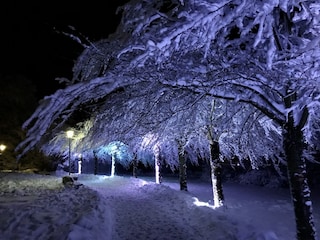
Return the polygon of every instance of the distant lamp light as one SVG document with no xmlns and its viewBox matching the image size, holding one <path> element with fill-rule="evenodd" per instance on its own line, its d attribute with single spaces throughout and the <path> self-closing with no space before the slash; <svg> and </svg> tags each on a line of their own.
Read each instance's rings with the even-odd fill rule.
<svg viewBox="0 0 320 240">
<path fill-rule="evenodd" d="M 71 139 L 74 135 L 74 131 L 73 130 L 69 130 L 66 132 L 67 138 Z"/>
<path fill-rule="evenodd" d="M 6 149 L 6 145 L 2 144 L 0 144 L 0 153 L 1 153 Z"/>
<path fill-rule="evenodd" d="M 66 135 L 69 140 L 69 153 L 68 157 L 69 163 L 69 176 L 71 172 L 71 140 L 74 135 L 74 131 L 72 130 L 68 130 L 66 133 Z"/>
</svg>

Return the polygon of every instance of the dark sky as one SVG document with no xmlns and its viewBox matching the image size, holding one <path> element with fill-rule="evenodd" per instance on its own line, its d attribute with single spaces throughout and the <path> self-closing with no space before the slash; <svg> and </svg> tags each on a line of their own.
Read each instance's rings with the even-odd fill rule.
<svg viewBox="0 0 320 240">
<path fill-rule="evenodd" d="M 40 1 L 29 3 L 32 1 L 8 1 L 0 7 L 1 55 L 2 60 L 0 74 L 21 74 L 25 76 L 36 83 L 39 90 L 39 97 L 51 94 L 58 88 L 64 87 L 54 80 L 57 77 L 66 77 L 71 78 L 73 64 L 77 57 L 83 49 L 79 44 L 57 31 L 70 31 L 68 25 L 75 27 L 76 31 L 87 37 L 93 41 L 107 37 L 110 33 L 114 32 L 117 25 L 120 20 L 120 15 L 116 15 L 116 6 L 128 2 L 124 0 L 88 1 L 69 1 L 62 3 L 58 1 Z"/>
</svg>

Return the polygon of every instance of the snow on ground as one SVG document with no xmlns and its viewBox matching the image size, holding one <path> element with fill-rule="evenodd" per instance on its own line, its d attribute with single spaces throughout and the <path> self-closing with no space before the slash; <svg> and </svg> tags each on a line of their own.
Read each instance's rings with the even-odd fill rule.
<svg viewBox="0 0 320 240">
<path fill-rule="evenodd" d="M 226 201 L 226 207 L 215 209 L 210 204 L 212 197 L 210 184 L 194 180 L 189 180 L 187 193 L 179 190 L 178 179 L 165 178 L 162 185 L 155 184 L 154 178 L 110 177 L 98 175 L 79 175 L 75 187 L 65 187 L 62 183 L 62 177 L 58 175 L 42 175 L 22 173 L 0 173 L 0 240 L 13 240 L 28 239 L 54 240 L 58 239 L 83 240 L 97 239 L 102 240 L 142 240 L 153 239 L 162 240 L 181 239 L 188 240 L 207 239 L 220 240 L 290 240 L 295 239 L 295 227 L 293 210 L 288 189 L 271 189 L 233 183 L 224 183 L 224 190 Z M 314 213 L 318 232 L 320 231 L 319 196 L 315 196 Z"/>
</svg>

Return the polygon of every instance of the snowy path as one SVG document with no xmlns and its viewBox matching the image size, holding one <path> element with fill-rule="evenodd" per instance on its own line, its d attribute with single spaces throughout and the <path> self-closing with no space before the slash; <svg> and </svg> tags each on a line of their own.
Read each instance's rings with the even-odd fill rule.
<svg viewBox="0 0 320 240">
<path fill-rule="evenodd" d="M 193 195 L 205 203 L 212 199 L 211 185 L 196 181 L 188 184 L 188 192 L 180 192 L 177 179 L 166 179 L 162 185 L 152 184 L 153 178 L 143 178 L 150 184 L 142 186 L 143 180 L 117 177 L 106 181 L 84 183 L 89 187 L 99 192 L 104 197 L 109 208 L 112 212 L 112 240 L 151 239 L 176 239 L 192 240 L 197 239 L 221 239 L 254 240 L 258 239 L 279 240 L 291 240 L 296 238 L 293 208 L 288 189 L 271 189 L 255 186 L 241 185 L 233 183 L 224 184 L 224 190 L 227 209 L 219 209 L 208 211 L 208 208 L 195 207 Z M 319 232 L 319 200 L 314 205 L 315 226 Z M 178 205 L 176 198 L 181 198 Z M 211 236 L 223 236 L 214 238 Z M 315 196 L 316 201 L 319 196 Z"/>
<path fill-rule="evenodd" d="M 207 211 L 202 211 L 202 208 L 196 207 L 193 203 L 193 199 L 189 194 L 176 191 L 167 186 L 154 184 L 142 185 L 143 181 L 138 179 L 117 177 L 113 178 L 109 178 L 108 181 L 80 181 L 85 185 L 99 192 L 104 198 L 108 207 L 112 212 L 112 240 L 125 240 L 138 239 L 149 240 L 147 239 L 162 240 L 191 240 L 200 239 L 202 240 L 211 239 L 214 235 L 216 240 L 235 239 L 236 229 L 224 215 L 211 214 Z M 196 214 L 203 220 L 199 223 L 199 218 L 191 218 Z M 173 193 L 168 196 L 168 191 Z M 186 198 L 191 200 L 186 203 Z M 180 198 L 177 205 L 177 198 Z M 148 194 L 150 190 L 153 194 Z M 129 189 L 128 184 L 132 186 Z"/>
<path fill-rule="evenodd" d="M 165 178 L 163 184 L 155 184 L 153 178 L 138 179 L 130 177 L 111 177 L 91 175 L 80 175 L 78 183 L 84 186 L 70 187 L 64 187 L 61 177 L 44 175 L 16 173 L 6 174 L 0 173 L 0 240 L 87 240 L 91 239 L 108 240 L 198 240 L 290 240 L 295 239 L 295 229 L 293 209 L 288 189 L 271 189 L 249 185 L 244 185 L 233 183 L 224 184 L 224 191 L 226 199 L 226 208 L 213 209 L 208 203 L 212 197 L 211 184 L 196 180 L 188 182 L 188 192 L 180 191 L 177 178 Z M 320 194 L 318 190 L 313 196 L 315 224 L 318 234 L 320 230 Z M 201 207 L 195 204 L 201 202 Z"/>
</svg>

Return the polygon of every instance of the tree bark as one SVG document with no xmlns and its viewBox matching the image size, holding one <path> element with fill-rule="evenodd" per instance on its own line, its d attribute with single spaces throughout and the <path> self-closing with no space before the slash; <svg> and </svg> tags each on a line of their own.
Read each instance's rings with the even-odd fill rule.
<svg viewBox="0 0 320 240">
<path fill-rule="evenodd" d="M 132 168 L 133 173 L 133 177 L 137 178 L 138 177 L 137 174 L 138 164 L 137 155 L 135 152 L 134 155 L 132 162 L 132 164 L 133 170 Z"/>
<path fill-rule="evenodd" d="M 156 182 L 157 184 L 161 184 L 162 182 L 161 170 L 160 155 L 160 150 L 157 148 L 154 153 L 155 157 L 155 174 Z"/>
<path fill-rule="evenodd" d="M 314 224 L 312 209 L 312 204 L 310 196 L 310 190 L 307 179 L 306 173 L 307 173 L 305 160 L 302 155 L 304 147 L 304 139 L 303 135 L 301 122 L 295 125 L 292 110 L 288 114 L 287 121 L 284 126 L 283 143 L 287 161 L 287 168 L 291 194 L 293 202 L 297 234 L 297 240 L 316 240 L 316 232 Z M 285 99 L 285 105 L 287 109 L 291 107 L 292 103 L 295 99 L 295 93 L 288 95 Z"/>
<path fill-rule="evenodd" d="M 210 143 L 210 163 L 211 171 L 212 189 L 213 193 L 214 207 L 220 207 L 224 205 L 224 197 L 222 185 L 222 167 L 220 162 L 219 153 L 220 155 L 219 143 L 218 141 L 214 141 Z"/>
<path fill-rule="evenodd" d="M 94 154 L 94 175 L 97 175 L 98 169 L 98 158 L 95 151 L 93 152 Z"/>
<path fill-rule="evenodd" d="M 179 152 L 179 174 L 180 190 L 184 191 L 188 191 L 187 186 L 187 168 L 185 156 L 184 151 L 184 147 L 179 144 L 178 150 Z"/>
<path fill-rule="evenodd" d="M 115 166 L 116 154 L 114 153 L 112 153 L 111 158 L 111 171 L 110 176 L 113 177 L 115 176 Z"/>
</svg>

